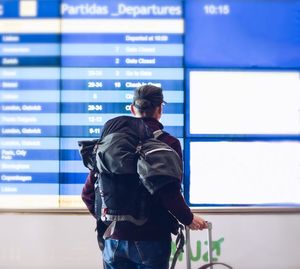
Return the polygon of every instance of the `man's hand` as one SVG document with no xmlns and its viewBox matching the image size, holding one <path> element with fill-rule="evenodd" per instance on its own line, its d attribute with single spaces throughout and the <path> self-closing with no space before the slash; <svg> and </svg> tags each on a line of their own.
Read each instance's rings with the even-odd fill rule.
<svg viewBox="0 0 300 269">
<path fill-rule="evenodd" d="M 193 219 L 192 223 L 188 226 L 191 230 L 202 230 L 208 228 L 207 223 L 206 221 L 199 216 L 195 214 L 193 214 Z"/>
</svg>

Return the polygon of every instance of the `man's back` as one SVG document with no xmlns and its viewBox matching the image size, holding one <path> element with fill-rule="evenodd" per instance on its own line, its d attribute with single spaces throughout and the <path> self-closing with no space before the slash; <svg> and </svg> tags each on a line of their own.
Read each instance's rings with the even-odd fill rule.
<svg viewBox="0 0 300 269">
<path fill-rule="evenodd" d="M 177 222 L 168 212 L 168 208 L 164 207 L 163 202 L 168 205 L 169 204 L 175 208 L 175 215 L 178 215 L 176 211 L 179 211 L 179 216 L 184 215 L 184 211 L 190 213 L 189 208 L 177 209 L 177 203 L 182 204 L 182 200 L 180 192 L 180 180 L 173 180 L 171 181 L 163 177 L 158 180 L 161 181 L 165 181 L 167 186 L 161 188 L 158 192 L 151 196 L 152 204 L 146 224 L 139 226 L 129 222 L 118 222 L 112 235 L 110 238 L 126 240 L 152 240 L 170 237 L 170 231 L 175 229 Z M 141 121 L 141 119 L 130 118 L 126 117 L 120 117 L 111 121 L 105 126 L 102 138 L 117 132 L 128 133 L 130 139 L 130 135 L 136 136 L 140 128 L 134 125 L 137 122 Z M 107 183 L 106 185 L 113 189 L 113 184 L 109 184 L 109 182 L 120 182 L 115 190 L 127 190 L 124 195 L 114 190 L 114 196 L 108 195 L 111 202 L 112 198 L 118 196 L 117 200 L 120 201 L 120 197 L 128 197 L 128 199 L 123 201 L 124 205 L 136 194 L 133 193 L 135 188 L 131 190 L 125 188 L 128 185 L 129 186 L 132 181 L 128 182 L 128 175 L 113 175 L 111 178 L 104 173 L 102 181 Z M 97 214 L 99 217 L 99 212 L 94 212 L 94 192 L 90 189 L 94 188 L 95 178 L 91 172 L 83 190 L 82 197 L 93 215 Z M 172 147 L 181 158 L 182 155 L 179 140 L 165 132 L 162 132 L 157 139 Z M 153 118 L 142 118 L 143 122 L 148 126 L 147 130 L 149 136 L 156 131 L 163 129 L 163 125 Z M 191 214 L 186 214 L 184 218 L 180 218 L 181 222 L 188 223 L 191 221 Z M 113 158 L 108 158 L 112 160 L 112 165 L 120 163 Z M 124 188 L 120 188 L 120 183 L 124 183 Z M 107 189 L 102 192 L 107 194 Z M 143 191 L 148 192 L 144 190 L 139 190 L 139 192 Z M 178 200 L 173 198 L 177 196 Z M 147 134 L 143 134 L 143 136 L 147 136 Z"/>
</svg>

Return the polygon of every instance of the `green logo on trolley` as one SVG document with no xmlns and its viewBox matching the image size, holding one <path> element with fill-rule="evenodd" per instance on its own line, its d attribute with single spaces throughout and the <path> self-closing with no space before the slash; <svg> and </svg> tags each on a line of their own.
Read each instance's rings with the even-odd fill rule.
<svg viewBox="0 0 300 269">
<path fill-rule="evenodd" d="M 190 257 L 192 262 L 197 262 L 201 261 L 208 262 L 208 250 L 207 252 L 208 246 L 208 241 L 203 241 L 197 240 L 195 245 L 197 246 L 195 247 L 192 246 L 191 253 Z M 213 262 L 217 262 L 219 257 L 221 256 L 221 246 L 224 241 L 223 237 L 218 240 L 212 242 L 213 254 Z M 173 241 L 172 243 L 172 247 L 170 260 L 172 260 L 176 251 L 176 245 Z M 183 261 L 183 253 L 181 253 L 178 259 L 178 263 Z"/>
</svg>

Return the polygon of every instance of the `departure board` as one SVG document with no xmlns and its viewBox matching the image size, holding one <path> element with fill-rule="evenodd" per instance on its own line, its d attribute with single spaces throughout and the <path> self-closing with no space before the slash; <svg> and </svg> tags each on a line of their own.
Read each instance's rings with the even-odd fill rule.
<svg viewBox="0 0 300 269">
<path fill-rule="evenodd" d="M 298 200 L 285 197 L 281 200 L 267 195 L 267 199 L 245 200 L 234 199 L 231 203 L 228 195 L 214 200 L 206 199 L 200 188 L 208 175 L 209 170 L 198 171 L 202 161 L 208 164 L 207 168 L 224 174 L 233 188 L 231 176 L 226 169 L 222 172 L 222 157 L 233 170 L 238 163 L 241 167 L 253 161 L 253 168 L 267 176 L 266 182 L 270 183 L 273 176 L 279 181 L 274 185 L 280 189 L 282 170 L 294 169 L 289 175 L 288 188 L 297 188 L 295 181 L 298 177 L 297 162 L 300 137 L 300 2 L 296 0 L 263 0 L 259 1 L 215 0 L 123 0 L 0 0 L 0 209 L 15 208 L 85 208 L 80 196 L 83 185 L 88 175 L 88 169 L 84 167 L 78 151 L 78 141 L 98 138 L 106 121 L 116 116 L 129 115 L 135 88 L 144 85 L 155 85 L 163 89 L 165 103 L 161 120 L 165 131 L 177 137 L 185 147 L 185 192 L 192 206 L 215 204 L 230 204 L 234 207 L 243 204 L 298 204 Z M 260 167 L 253 156 L 245 153 L 262 154 L 261 164 L 278 166 L 278 174 Z M 291 153 L 286 160 L 273 158 L 272 151 L 279 155 L 289 149 Z M 237 175 L 246 185 L 249 179 L 239 170 Z M 221 158 L 214 162 L 209 153 L 210 149 Z M 211 178 L 211 182 L 224 186 L 215 178 Z M 236 162 L 238 155 L 242 157 L 241 162 Z M 260 175 L 249 174 L 261 179 Z"/>
<path fill-rule="evenodd" d="M 181 1 L 102 1 L 98 3 L 91 1 L 72 1 L 62 1 L 61 10 L 62 14 L 61 33 L 61 143 L 63 153 L 61 164 L 61 203 L 65 206 L 77 206 L 81 203 L 79 195 L 86 177 L 86 168 L 84 168 L 77 152 L 77 140 L 92 137 L 99 137 L 102 127 L 107 120 L 119 115 L 130 115 L 130 106 L 133 96 L 133 90 L 141 85 L 152 84 L 163 88 L 165 98 L 168 103 L 165 107 L 162 120 L 166 130 L 179 137 L 183 137 L 183 25 Z"/>
<path fill-rule="evenodd" d="M 134 89 L 142 85 L 152 84 L 163 88 L 166 103 L 161 121 L 165 125 L 165 130 L 180 138 L 184 135 L 183 47 L 183 24 L 182 3 L 178 0 L 151 0 L 100 1 L 70 0 L 63 1 L 49 0 L 1 0 L 0 5 L 0 28 L 1 42 L 0 49 L 1 65 L 0 69 L 1 135 L 1 176 L 1 207 L 44 207 L 44 203 L 36 203 L 40 196 L 48 197 L 48 207 L 83 207 L 80 194 L 88 173 L 79 156 L 77 140 L 99 138 L 104 123 L 111 118 L 121 115 L 129 115 Z M 22 195 L 23 199 L 13 199 Z M 12 206 L 11 200 L 16 201 Z"/>
<path fill-rule="evenodd" d="M 287 68 L 300 69 L 300 4 L 299 0 L 290 0 L 286 1 L 278 0 L 248 0 L 244 1 L 234 0 L 186 0 L 185 3 L 185 62 L 187 67 L 236 68 Z"/>
<path fill-rule="evenodd" d="M 59 159 L 60 97 L 60 38 L 59 1 L 0 1 L 0 35 L 1 39 L 0 48 L 1 65 L 0 70 L 0 107 L 1 115 L 0 119 L 1 127 L 0 137 L 1 161 L 0 174 L 0 208 L 57 208 L 59 204 Z"/>
</svg>

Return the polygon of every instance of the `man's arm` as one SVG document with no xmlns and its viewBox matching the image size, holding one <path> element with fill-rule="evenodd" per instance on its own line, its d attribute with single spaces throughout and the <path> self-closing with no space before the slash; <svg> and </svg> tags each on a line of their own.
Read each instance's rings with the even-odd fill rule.
<svg viewBox="0 0 300 269">
<path fill-rule="evenodd" d="M 97 177 L 95 177 L 95 173 L 91 172 L 90 172 L 87 178 L 83 188 L 81 196 L 83 201 L 86 205 L 90 213 L 95 217 L 95 211 L 94 207 L 95 199 L 94 185 L 97 179 Z"/>
<path fill-rule="evenodd" d="M 207 222 L 198 215 L 192 213 L 190 209 L 186 203 L 181 193 L 180 189 L 180 185 L 175 183 L 167 185 L 160 190 L 158 194 L 161 202 L 163 206 L 175 216 L 178 220 L 180 222 L 188 227 L 193 230 L 201 230 L 207 228 Z"/>
</svg>

